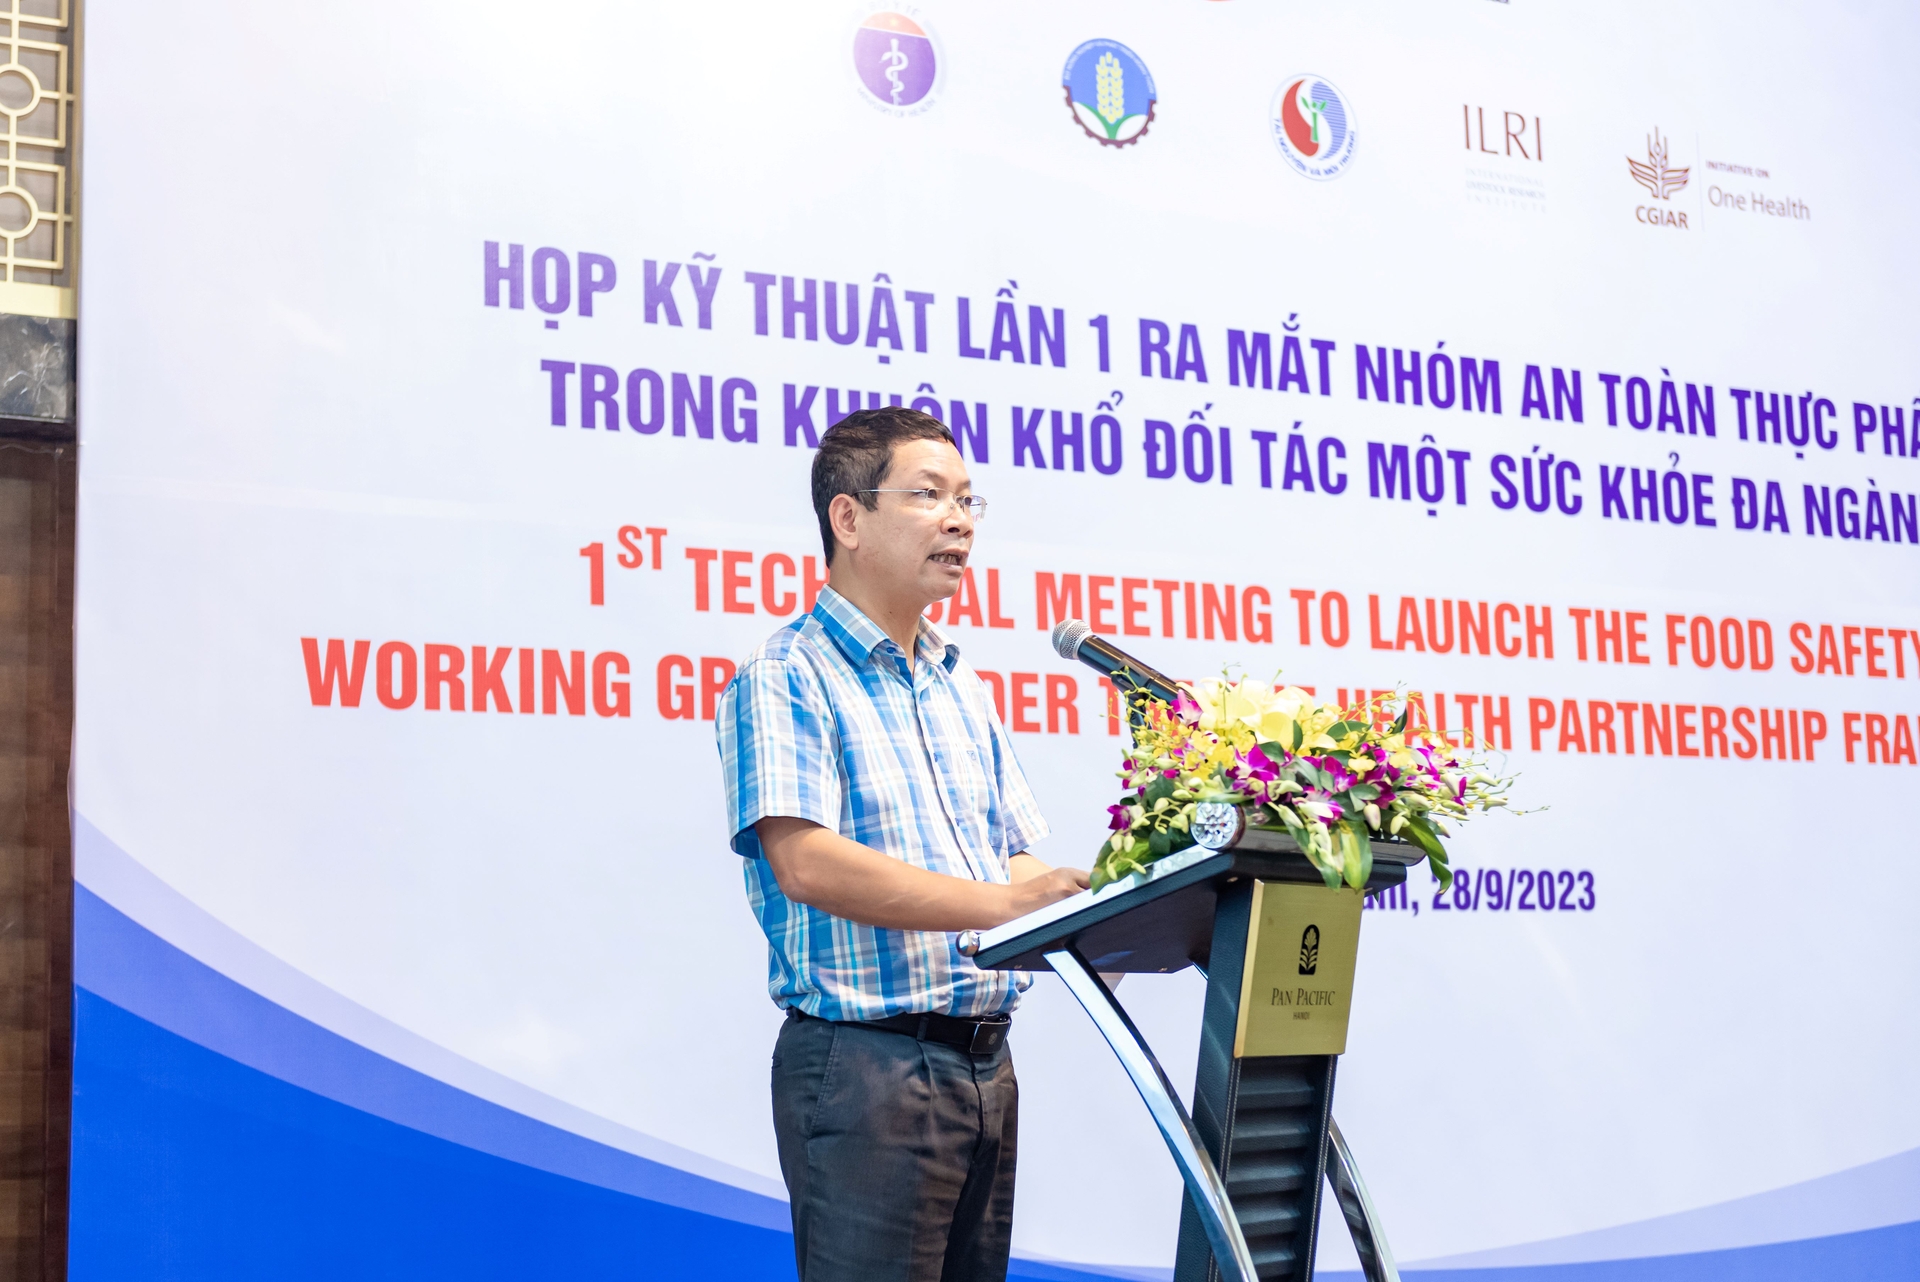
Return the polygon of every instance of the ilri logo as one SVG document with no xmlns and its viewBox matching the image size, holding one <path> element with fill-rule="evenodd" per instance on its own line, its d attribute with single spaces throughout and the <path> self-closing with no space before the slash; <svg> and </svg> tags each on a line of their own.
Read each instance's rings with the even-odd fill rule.
<svg viewBox="0 0 1920 1282">
<path fill-rule="evenodd" d="M 1298 971 L 1299 975 L 1314 975 L 1317 970 L 1317 962 L 1320 939 L 1320 933 L 1316 925 L 1309 924 L 1303 932 L 1300 948 Z"/>
<path fill-rule="evenodd" d="M 1648 161 L 1642 162 L 1628 157 L 1627 162 L 1634 181 L 1647 188 L 1656 199 L 1669 200 L 1671 193 L 1686 188 L 1691 170 L 1687 167 L 1673 167 L 1668 164 L 1669 151 L 1668 140 L 1660 136 L 1657 129 L 1648 138 Z"/>
<path fill-rule="evenodd" d="M 1462 103 L 1463 149 L 1468 153 L 1464 176 L 1467 199 L 1477 204 L 1544 214 L 1547 208 L 1542 117 L 1506 109 L 1489 113 L 1485 107 Z M 1494 116 L 1490 132 L 1488 114 Z"/>
<path fill-rule="evenodd" d="M 1510 160 L 1517 153 L 1520 160 L 1544 162 L 1544 150 L 1540 116 L 1531 117 L 1532 131 L 1529 135 L 1529 118 L 1524 114 L 1508 110 L 1501 110 L 1499 127 L 1494 136 L 1497 146 L 1487 146 L 1486 108 L 1463 104 L 1463 131 L 1466 150 L 1489 155 L 1501 155 Z"/>
</svg>

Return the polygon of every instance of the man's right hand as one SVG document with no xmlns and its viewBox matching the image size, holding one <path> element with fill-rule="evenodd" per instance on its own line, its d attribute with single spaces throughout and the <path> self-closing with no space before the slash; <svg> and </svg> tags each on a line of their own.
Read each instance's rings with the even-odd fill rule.
<svg viewBox="0 0 1920 1282">
<path fill-rule="evenodd" d="M 1030 913 L 1088 888 L 1090 881 L 1087 871 L 1070 868 L 1049 868 L 1031 856 L 1022 854 L 1013 858 L 1038 866 L 1038 870 L 1022 875 L 1023 870 L 1016 864 L 1015 881 L 1008 889 L 1012 891 L 1012 910 L 1006 921 Z"/>
<path fill-rule="evenodd" d="M 1016 880 L 1010 886 L 955 877 L 918 868 L 799 818 L 769 817 L 755 824 L 762 848 L 784 895 L 789 899 L 855 922 L 882 928 L 949 932 L 991 928 L 1079 892 L 1088 885 L 1088 873 L 1071 869 L 1050 869 L 1024 854 L 1014 856 Z"/>
<path fill-rule="evenodd" d="M 1048 867 L 1022 849 L 1007 865 L 1014 878 L 1014 910 L 1007 921 L 1027 915 L 1087 889 L 1087 873 L 1076 867 Z"/>
</svg>

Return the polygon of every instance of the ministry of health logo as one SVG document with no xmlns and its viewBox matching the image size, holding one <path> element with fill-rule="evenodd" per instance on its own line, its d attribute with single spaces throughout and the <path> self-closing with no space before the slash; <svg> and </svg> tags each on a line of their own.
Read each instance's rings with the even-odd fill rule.
<svg viewBox="0 0 1920 1282">
<path fill-rule="evenodd" d="M 1273 97 L 1269 117 L 1276 145 L 1288 163 L 1307 178 L 1323 181 L 1336 177 L 1350 165 L 1355 149 L 1355 128 L 1350 104 L 1343 94 L 1327 80 L 1309 72 L 1288 77 Z"/>
<path fill-rule="evenodd" d="M 888 113 L 901 116 L 917 114 L 932 106 L 940 85 L 944 59 L 931 26 L 914 10 L 879 9 L 868 12 L 855 26 L 853 42 L 853 70 L 870 103 Z"/>
<path fill-rule="evenodd" d="M 1138 141 L 1147 131 L 1153 119 L 1157 95 L 1152 76 L 1141 59 L 1128 47 L 1112 40 L 1098 39 L 1082 43 L 1068 58 L 1061 76 L 1068 105 L 1084 132 L 1103 146 L 1123 147 Z"/>
</svg>

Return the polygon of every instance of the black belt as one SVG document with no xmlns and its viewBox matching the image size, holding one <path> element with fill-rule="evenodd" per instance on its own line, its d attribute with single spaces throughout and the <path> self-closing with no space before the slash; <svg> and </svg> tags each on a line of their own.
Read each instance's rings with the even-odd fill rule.
<svg viewBox="0 0 1920 1282">
<path fill-rule="evenodd" d="M 1010 1015 L 1003 1014 L 979 1018 L 961 1018 L 938 1013 L 928 1012 L 902 1014 L 874 1021 L 827 1021 L 903 1034 L 921 1040 L 952 1046 L 977 1056 L 993 1055 L 1004 1045 L 1010 1028 Z M 790 1018 L 818 1018 L 789 1007 Z"/>
</svg>

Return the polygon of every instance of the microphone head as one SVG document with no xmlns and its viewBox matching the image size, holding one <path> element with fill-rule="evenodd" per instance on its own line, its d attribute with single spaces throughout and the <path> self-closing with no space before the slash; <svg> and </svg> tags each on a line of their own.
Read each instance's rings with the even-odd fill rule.
<svg viewBox="0 0 1920 1282">
<path fill-rule="evenodd" d="M 1089 624 L 1079 619 L 1068 619 L 1057 624 L 1051 635 L 1053 647 L 1063 659 L 1078 660 L 1080 645 L 1092 631 Z"/>
</svg>

